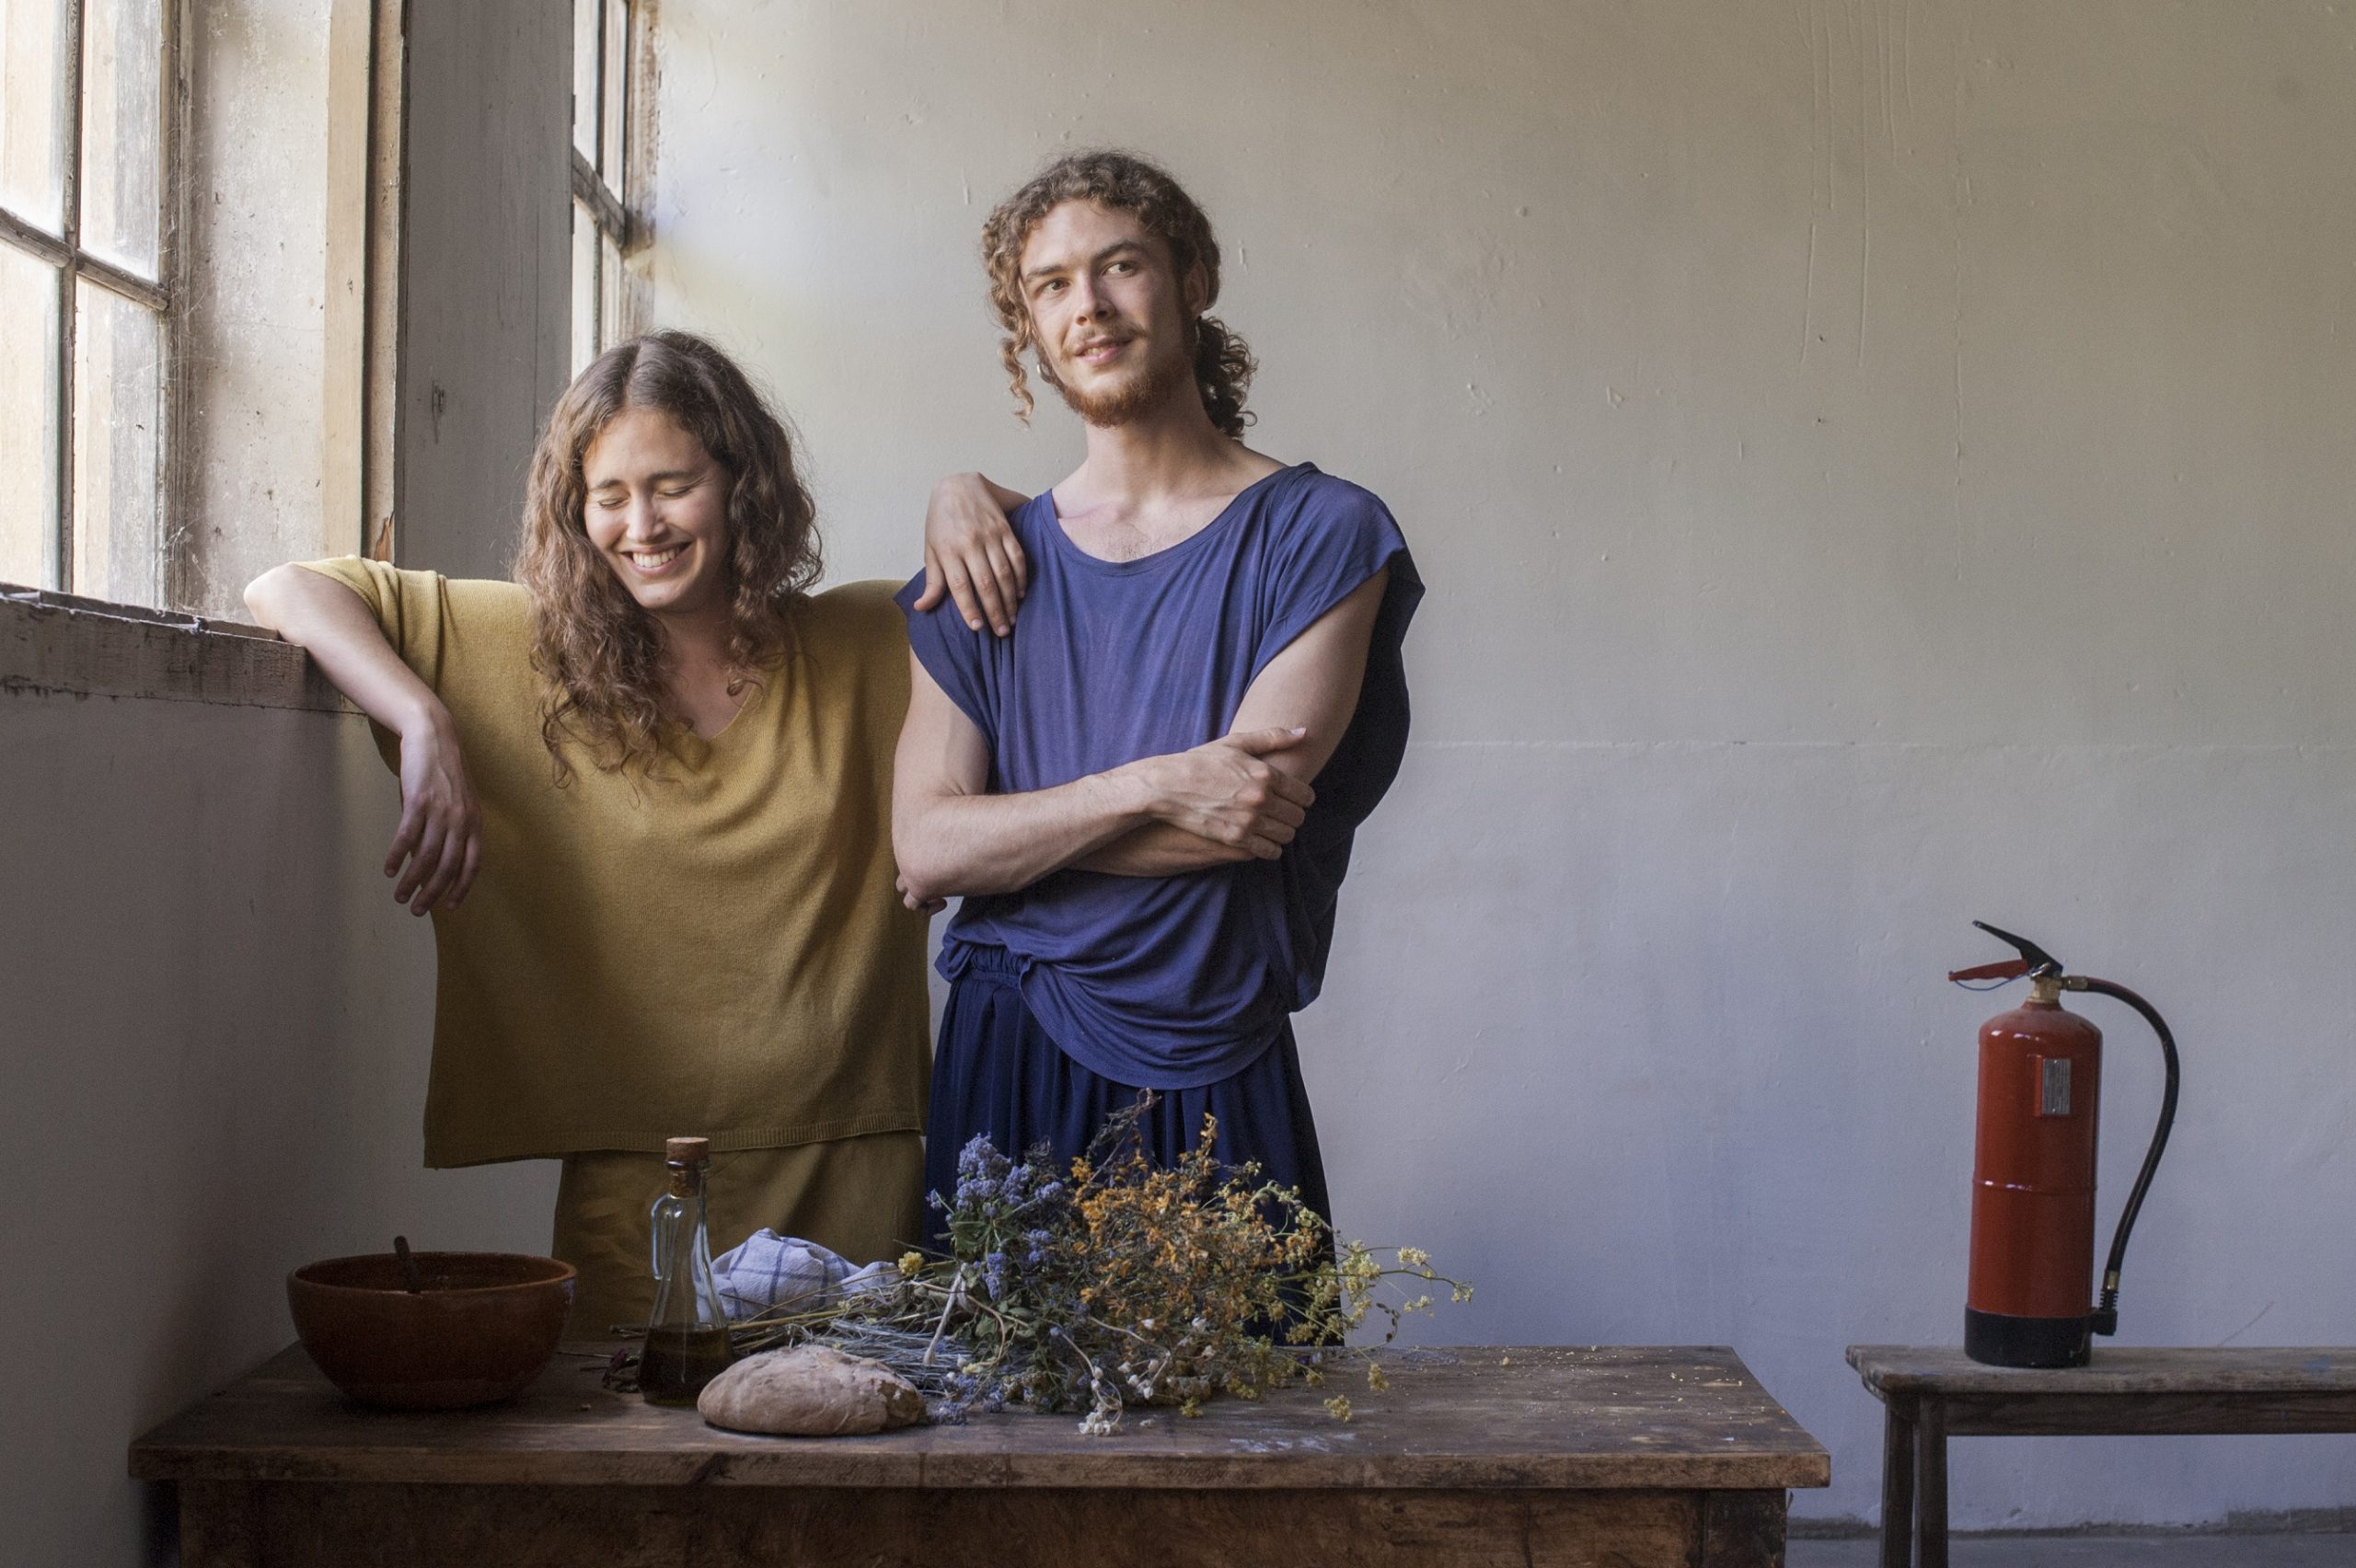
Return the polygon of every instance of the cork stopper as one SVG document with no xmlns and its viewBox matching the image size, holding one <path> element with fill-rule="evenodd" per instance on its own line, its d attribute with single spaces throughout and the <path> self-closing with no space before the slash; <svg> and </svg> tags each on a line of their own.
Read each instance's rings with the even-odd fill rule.
<svg viewBox="0 0 2356 1568">
<path fill-rule="evenodd" d="M 710 1158 L 709 1138 L 699 1136 L 666 1138 L 664 1152 L 666 1162 L 673 1164 L 708 1164 Z"/>
</svg>

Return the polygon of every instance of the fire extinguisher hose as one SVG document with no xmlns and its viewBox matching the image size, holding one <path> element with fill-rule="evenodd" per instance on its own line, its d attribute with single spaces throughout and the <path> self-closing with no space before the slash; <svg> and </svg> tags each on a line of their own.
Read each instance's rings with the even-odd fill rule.
<svg viewBox="0 0 2356 1568">
<path fill-rule="evenodd" d="M 2138 1012 L 2153 1028 L 2162 1047 L 2165 1064 L 2165 1087 L 2155 1132 L 2119 1220 L 2108 1259 L 2093 1330 L 2107 1336 L 2116 1332 L 2118 1297 L 2125 1251 L 2133 1227 L 2169 1137 L 2177 1107 L 2180 1075 L 2178 1053 L 2170 1030 L 2156 1009 L 2133 991 L 2110 982 L 2087 976 L 2068 975 L 2062 981 L 2063 987 L 2103 995 L 2121 1001 Z"/>
</svg>

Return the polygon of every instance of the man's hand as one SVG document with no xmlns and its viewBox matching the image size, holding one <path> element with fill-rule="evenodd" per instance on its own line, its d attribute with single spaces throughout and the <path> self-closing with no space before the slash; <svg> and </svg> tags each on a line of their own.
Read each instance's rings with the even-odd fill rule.
<svg viewBox="0 0 2356 1568">
<path fill-rule="evenodd" d="M 925 587 L 913 608 L 926 612 L 951 596 L 970 629 L 980 630 L 986 620 L 998 637 L 1011 634 L 1017 607 L 1027 588 L 1027 560 L 1006 514 L 1029 498 L 993 484 L 977 472 L 950 476 L 935 483 L 928 507 L 924 536 Z"/>
<path fill-rule="evenodd" d="M 901 895 L 906 908 L 929 917 L 946 907 L 947 899 L 937 897 L 922 897 L 912 889 L 905 873 L 895 875 L 895 887 Z"/>
<path fill-rule="evenodd" d="M 456 909 L 474 882 L 480 860 L 481 816 L 455 733 L 445 713 L 406 729 L 401 735 L 399 777 L 404 809 L 384 865 L 385 875 L 397 880 L 393 896 L 420 917 L 437 907 Z"/>
<path fill-rule="evenodd" d="M 1181 753 L 1146 758 L 1115 772 L 1132 771 L 1150 793 L 1149 813 L 1155 819 L 1213 844 L 1243 850 L 1259 859 L 1276 859 L 1293 838 L 1316 794 L 1311 787 L 1263 760 L 1302 744 L 1308 732 L 1304 727 L 1289 727 L 1235 732 Z"/>
</svg>

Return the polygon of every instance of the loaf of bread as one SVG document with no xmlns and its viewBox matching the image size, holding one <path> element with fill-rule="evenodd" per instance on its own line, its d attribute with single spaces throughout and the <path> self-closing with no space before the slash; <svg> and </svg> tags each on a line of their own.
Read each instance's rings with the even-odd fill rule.
<svg viewBox="0 0 2356 1568">
<path fill-rule="evenodd" d="M 921 1422 L 925 1416 L 923 1397 L 914 1386 L 882 1364 L 822 1346 L 805 1345 L 757 1355 L 731 1366 L 705 1387 L 697 1404 L 706 1422 L 724 1429 L 758 1434 L 814 1436 L 872 1434 Z"/>
</svg>

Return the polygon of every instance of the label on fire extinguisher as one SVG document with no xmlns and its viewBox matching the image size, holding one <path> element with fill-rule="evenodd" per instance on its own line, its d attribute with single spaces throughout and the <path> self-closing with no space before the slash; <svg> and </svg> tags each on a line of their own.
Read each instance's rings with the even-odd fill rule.
<svg viewBox="0 0 2356 1568">
<path fill-rule="evenodd" d="M 2071 1057 L 2037 1057 L 2039 1095 L 2037 1114 L 2041 1117 L 2063 1117 L 2071 1114 L 2073 1063 Z"/>
</svg>

